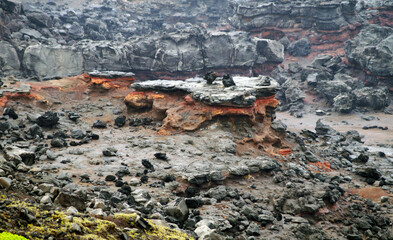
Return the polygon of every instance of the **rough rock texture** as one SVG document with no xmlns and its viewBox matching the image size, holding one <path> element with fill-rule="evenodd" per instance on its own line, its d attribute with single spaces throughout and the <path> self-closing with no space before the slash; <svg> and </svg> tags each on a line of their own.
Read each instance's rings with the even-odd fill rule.
<svg viewBox="0 0 393 240">
<path fill-rule="evenodd" d="M 345 51 L 349 61 L 360 66 L 360 67 L 374 75 L 387 77 L 388 76 L 393 76 L 393 29 L 389 27 L 383 27 L 375 25 L 370 25 L 361 30 L 361 32 L 354 38 L 345 42 Z"/>
<path fill-rule="evenodd" d="M 270 152 L 277 152 L 284 146 L 280 139 L 279 134 L 270 127 L 271 123 L 274 118 L 274 109 L 278 106 L 278 101 L 274 99 L 275 94 L 278 84 L 274 79 L 263 76 L 254 78 L 238 77 L 232 78 L 237 85 L 225 89 L 222 83 L 218 81 L 211 85 L 207 84 L 204 80 L 199 78 L 181 81 L 157 80 L 131 84 L 138 92 L 132 92 L 125 98 L 125 102 L 130 110 L 143 110 L 151 111 L 163 123 L 158 133 L 165 135 L 185 131 L 194 131 L 200 128 L 204 124 L 209 124 L 220 118 L 244 118 L 245 124 L 250 124 L 256 128 L 256 132 L 249 137 L 242 140 L 243 144 L 253 143 L 262 145 L 260 149 Z"/>
<path fill-rule="evenodd" d="M 304 1 L 300 4 L 295 1 L 284 1 L 282 0 L 273 2 L 265 0 L 266 1 L 252 1 L 240 2 L 235 5 L 235 16 L 234 23 L 240 28 L 246 30 L 254 30 L 264 28 L 302 28 L 306 29 L 314 27 L 319 30 L 337 30 L 356 21 L 356 16 L 354 16 L 356 2 L 354 1 L 344 2 L 340 3 L 336 1 Z"/>
<path fill-rule="evenodd" d="M 14 47 L 9 43 L 5 41 L 0 41 L 0 70 L 2 75 L 19 75 L 20 73 L 20 62 L 16 51 Z"/>
<path fill-rule="evenodd" d="M 245 107 L 252 106 L 258 98 L 269 96 L 273 96 L 276 92 L 276 88 L 278 87 L 278 83 L 272 78 L 264 76 L 252 78 L 242 77 L 234 77 L 233 79 L 236 85 L 229 88 L 224 87 L 222 83 L 216 82 L 212 85 L 206 84 L 205 80 L 200 78 L 189 79 L 184 81 L 158 80 L 141 82 L 132 84 L 132 87 L 139 91 L 150 91 L 173 92 L 181 91 L 189 94 L 195 100 L 209 105 L 222 106 Z"/>
<path fill-rule="evenodd" d="M 33 45 L 28 47 L 25 51 L 23 60 L 23 64 L 29 74 L 35 76 L 40 80 L 79 75 L 83 72 L 83 67 L 84 61 L 81 53 L 76 49 L 72 47 L 67 47 L 58 45 L 52 46 L 37 45 Z"/>
</svg>

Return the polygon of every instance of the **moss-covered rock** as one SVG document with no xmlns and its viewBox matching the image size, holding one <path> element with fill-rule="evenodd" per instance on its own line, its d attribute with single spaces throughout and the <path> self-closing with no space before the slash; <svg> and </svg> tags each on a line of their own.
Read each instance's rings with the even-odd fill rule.
<svg viewBox="0 0 393 240">
<path fill-rule="evenodd" d="M 182 232 L 165 227 L 157 225 L 150 221 L 147 221 L 135 214 L 130 214 L 118 213 L 111 217 L 98 218 L 88 215 L 84 215 L 72 216 L 60 211 L 49 211 L 41 209 L 38 205 L 28 203 L 22 201 L 9 199 L 4 196 L 0 196 L 0 232 L 5 232 L 6 236 L 14 236 L 15 238 L 1 238 L 0 239 L 26 239 L 12 234 L 18 234 L 30 239 L 46 239 L 51 236 L 56 239 L 74 239 L 87 240 L 114 239 L 112 240 L 123 239 L 127 235 L 129 239 L 148 240 L 152 239 L 157 240 L 192 240 L 193 238 Z"/>
</svg>

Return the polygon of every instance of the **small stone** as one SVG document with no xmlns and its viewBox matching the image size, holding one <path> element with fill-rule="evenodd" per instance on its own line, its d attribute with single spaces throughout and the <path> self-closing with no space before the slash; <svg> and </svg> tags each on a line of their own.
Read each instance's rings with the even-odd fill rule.
<svg viewBox="0 0 393 240">
<path fill-rule="evenodd" d="M 178 198 L 173 201 L 169 203 L 165 209 L 165 213 L 170 216 L 180 221 L 184 221 L 188 218 L 189 212 L 186 202 L 183 198 Z"/>
<path fill-rule="evenodd" d="M 67 208 L 66 213 L 69 214 L 75 215 L 79 213 L 77 209 L 75 207 L 71 206 Z"/>
<path fill-rule="evenodd" d="M 155 153 L 154 155 L 157 159 L 167 161 L 168 159 L 167 155 L 165 154 L 167 153 Z"/>
<path fill-rule="evenodd" d="M 125 125 L 126 121 L 126 116 L 118 116 L 115 120 L 115 125 L 118 127 L 123 127 Z"/>
<path fill-rule="evenodd" d="M 53 203 L 51 197 L 47 195 L 46 195 L 42 197 L 40 201 L 41 204 L 52 204 Z"/>
<path fill-rule="evenodd" d="M 105 181 L 113 181 L 113 183 L 116 179 L 116 176 L 112 175 L 108 175 L 105 177 Z"/>
<path fill-rule="evenodd" d="M 100 128 L 102 129 L 107 127 L 107 124 L 106 123 L 99 120 L 96 120 L 93 124 L 93 128 Z"/>
<path fill-rule="evenodd" d="M 381 203 L 383 203 L 388 202 L 389 198 L 386 196 L 382 196 L 381 199 Z"/>
<path fill-rule="evenodd" d="M 12 180 L 9 178 L 5 177 L 1 177 L 0 180 L 0 187 L 6 189 L 10 188 L 11 184 L 12 184 Z"/>
<path fill-rule="evenodd" d="M 82 231 L 81 227 L 76 223 L 72 223 L 71 230 L 72 232 L 81 233 Z"/>
<path fill-rule="evenodd" d="M 46 154 L 48 159 L 51 160 L 56 160 L 57 156 L 57 155 L 54 151 L 48 150 L 47 149 Z"/>
<path fill-rule="evenodd" d="M 116 156 L 117 150 L 118 149 L 110 148 L 110 147 L 103 150 L 103 155 L 106 156 L 110 157 L 111 156 Z"/>
</svg>

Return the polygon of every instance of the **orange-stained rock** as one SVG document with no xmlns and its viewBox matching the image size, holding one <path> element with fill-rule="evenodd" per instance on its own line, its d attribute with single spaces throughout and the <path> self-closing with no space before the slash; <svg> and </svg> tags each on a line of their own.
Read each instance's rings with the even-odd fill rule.
<svg viewBox="0 0 393 240">
<path fill-rule="evenodd" d="M 110 72 L 103 72 L 100 76 L 100 72 L 91 72 L 89 73 L 84 73 L 83 75 L 88 82 L 93 86 L 97 87 L 101 87 L 103 89 L 108 90 L 112 89 L 117 88 L 127 87 L 135 81 L 135 78 L 131 74 L 123 73 L 126 75 L 122 76 L 120 72 L 113 72 L 116 73 L 111 76 Z"/>
<path fill-rule="evenodd" d="M 272 96 L 257 99 L 253 105 L 249 107 L 240 107 L 214 106 L 195 101 L 191 96 L 184 94 L 176 94 L 144 92 L 131 92 L 125 99 L 126 104 L 130 110 L 143 108 L 147 109 L 151 112 L 151 116 L 161 116 L 162 124 L 161 128 L 158 130 L 158 134 L 167 135 L 190 131 L 196 131 L 204 125 L 213 122 L 216 117 L 227 117 L 230 119 L 240 117 L 245 117 L 249 120 L 250 128 L 254 127 L 256 130 L 252 138 L 248 138 L 238 142 L 238 144 L 245 144 L 252 143 L 257 148 L 269 153 L 287 155 L 291 150 L 284 144 L 281 136 L 269 127 L 274 117 L 274 111 L 279 102 Z M 282 147 L 286 151 L 280 152 Z M 236 128 L 235 124 L 233 127 Z"/>
</svg>

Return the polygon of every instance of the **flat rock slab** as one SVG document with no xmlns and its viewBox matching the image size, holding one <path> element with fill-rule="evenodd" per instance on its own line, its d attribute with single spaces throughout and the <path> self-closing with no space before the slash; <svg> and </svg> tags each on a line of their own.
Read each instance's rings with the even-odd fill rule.
<svg viewBox="0 0 393 240">
<path fill-rule="evenodd" d="M 189 93 L 194 100 L 210 105 L 216 105 L 240 107 L 245 107 L 252 106 L 258 98 L 271 97 L 275 94 L 279 85 L 275 79 L 265 76 L 260 76 L 258 77 L 232 77 L 236 85 L 237 86 L 225 87 L 218 78 L 213 84 L 207 84 L 205 79 L 197 78 L 188 79 L 183 81 L 179 80 L 152 80 L 131 84 L 132 87 L 139 91 L 179 92 Z"/>
<path fill-rule="evenodd" d="M 95 70 L 95 71 L 88 72 L 88 75 L 91 77 L 108 78 L 108 79 L 119 78 L 130 78 L 134 76 L 135 76 L 135 74 L 131 72 L 112 71 L 99 71 Z"/>
</svg>

